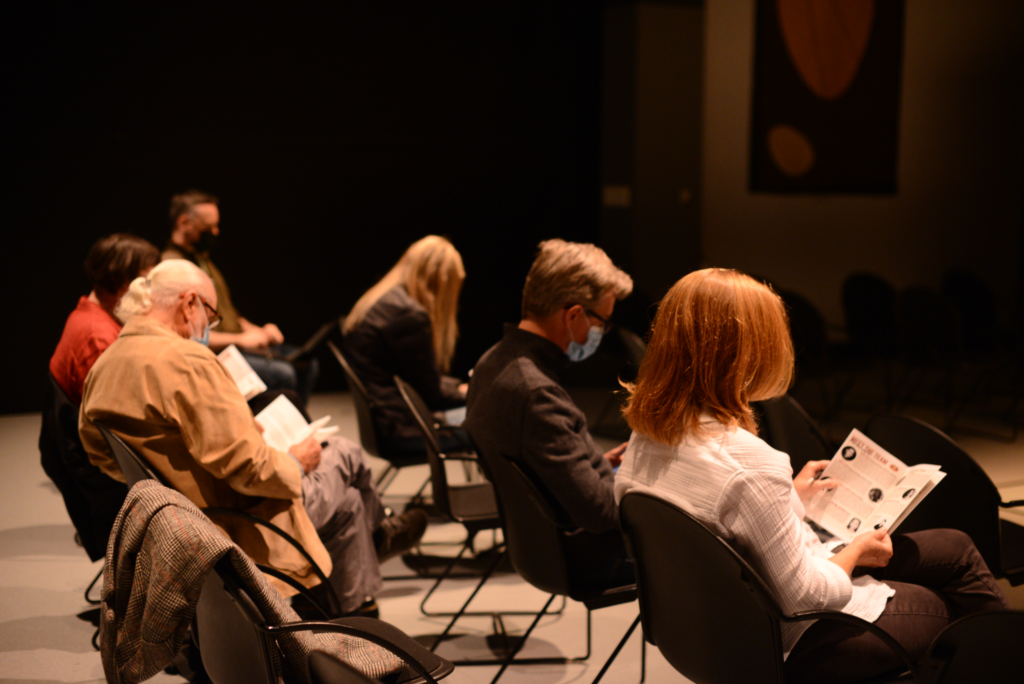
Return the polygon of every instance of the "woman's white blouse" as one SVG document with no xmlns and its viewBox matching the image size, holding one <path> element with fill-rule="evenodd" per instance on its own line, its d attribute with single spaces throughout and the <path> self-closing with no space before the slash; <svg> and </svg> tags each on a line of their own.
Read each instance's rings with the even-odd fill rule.
<svg viewBox="0 0 1024 684">
<path fill-rule="evenodd" d="M 793 474 L 788 455 L 774 449 L 743 428 L 729 428 L 708 417 L 701 422 L 708 435 L 688 438 L 679 446 L 669 446 L 634 432 L 615 478 L 615 496 L 617 503 L 627 491 L 644 491 L 681 507 L 726 540 L 760 573 L 785 614 L 822 609 L 838 610 L 872 622 L 877 619 L 895 590 L 867 575 L 851 581 L 843 569 L 829 561 L 831 544 L 823 544 L 803 520 L 804 508 L 793 486 Z M 783 623 L 780 629 L 786 656 L 812 622 Z"/>
</svg>

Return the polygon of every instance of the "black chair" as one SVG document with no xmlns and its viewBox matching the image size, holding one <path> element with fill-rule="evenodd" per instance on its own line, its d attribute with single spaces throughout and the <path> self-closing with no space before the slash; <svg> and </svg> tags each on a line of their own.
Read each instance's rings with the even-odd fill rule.
<svg viewBox="0 0 1024 684">
<path fill-rule="evenodd" d="M 325 653 L 317 651 L 311 654 L 309 660 L 310 679 L 313 684 L 373 684 L 380 681 L 371 679 L 344 663 Z"/>
<path fill-rule="evenodd" d="M 258 526 L 266 528 L 279 536 L 301 553 L 321 582 L 320 587 L 326 597 L 327 606 L 322 606 L 320 601 L 316 596 L 278 569 L 261 564 L 257 564 L 261 571 L 289 584 L 326 615 L 336 616 L 341 614 L 341 603 L 326 575 L 305 548 L 293 537 L 275 524 L 240 510 L 221 507 L 208 507 L 200 510 L 205 514 L 211 517 L 219 516 L 240 518 Z M 126 479 L 129 489 L 140 481 L 150 479 L 159 482 L 165 486 L 173 488 L 160 474 L 152 469 L 131 447 L 99 421 L 92 422 L 99 429 Z"/>
<path fill-rule="evenodd" d="M 905 389 L 898 405 L 904 407 L 915 399 L 926 377 L 937 371 L 941 379 L 937 389 L 942 396 L 942 402 L 948 407 L 952 402 L 952 387 L 954 375 L 961 367 L 963 359 L 962 328 L 959 313 L 953 302 L 933 288 L 922 286 L 911 286 L 901 292 L 898 301 L 898 319 L 900 346 L 904 370 L 896 386 L 897 392 Z"/>
<path fill-rule="evenodd" d="M 428 650 L 400 630 L 387 623 L 371 618 L 346 618 L 330 621 L 311 621 L 271 624 L 246 591 L 228 557 L 224 557 L 214 567 L 207 578 L 200 595 L 193 624 L 193 634 L 202 656 L 205 669 L 213 684 L 277 684 L 272 659 L 277 656 L 275 640 L 283 633 L 304 631 L 333 632 L 366 639 L 397 655 L 407 666 L 391 681 L 395 684 L 435 683 L 455 670 L 453 664 Z M 307 663 L 316 682 L 346 683 L 372 681 L 326 654 L 321 654 Z"/>
<path fill-rule="evenodd" d="M 593 424 L 592 433 L 606 434 L 611 436 L 628 438 L 629 429 L 621 415 L 624 392 L 620 391 L 610 392 L 608 397 Z M 643 338 L 623 326 L 617 326 L 612 333 L 619 341 L 624 354 L 625 362 L 619 377 L 619 381 L 632 381 L 638 372 L 647 348 L 647 344 Z M 605 425 L 609 415 L 615 415 L 616 424 L 612 426 Z"/>
<path fill-rule="evenodd" d="M 1024 528 L 999 517 L 999 508 L 1024 507 L 1024 500 L 1004 502 L 992 481 L 970 455 L 946 435 L 928 424 L 908 416 L 880 414 L 870 419 L 864 433 L 898 458 L 911 465 L 926 463 L 939 465 L 948 476 L 924 498 L 900 526 L 899 531 L 904 532 L 935 528 L 949 528 L 961 530 L 970 536 L 995 577 L 1005 577 L 1014 587 L 1024 583 Z"/>
<path fill-rule="evenodd" d="M 991 396 L 994 383 L 1013 377 L 1020 369 L 1024 353 L 1013 354 L 1012 341 L 1015 337 L 1013 329 L 1003 329 L 999 321 L 997 301 L 994 291 L 986 281 L 971 271 L 957 269 L 947 272 L 941 280 L 940 291 L 957 309 L 961 323 L 962 364 L 972 381 L 948 412 L 942 429 L 947 433 L 953 431 L 960 415 L 970 402 L 980 397 L 986 400 Z M 1019 401 L 1024 383 L 1011 381 L 1009 386 L 1003 385 L 1010 393 L 1011 405 L 1001 419 L 1011 428 L 1008 435 L 962 427 L 959 429 L 981 437 L 1012 443 L 1016 440 L 1018 425 L 1012 418 L 1014 406 Z"/>
<path fill-rule="evenodd" d="M 883 399 L 886 407 L 891 407 L 893 400 L 893 363 L 899 352 L 899 336 L 896 312 L 897 295 L 895 289 L 888 281 L 873 273 L 859 272 L 850 275 L 845 279 L 842 288 L 842 304 L 849 346 L 845 354 L 850 373 L 847 381 L 837 394 L 834 405 L 835 410 L 839 410 L 845 398 L 859 377 L 881 365 L 883 376 Z"/>
<path fill-rule="evenodd" d="M 116 517 L 127 495 L 128 489 L 125 485 L 109 477 L 89 461 L 78 433 L 79 408 L 68 396 L 52 374 L 47 373 L 39 444 L 41 465 L 44 471 L 61 493 L 67 511 L 78 537 L 90 560 L 94 562 L 104 558 L 108 539 Z M 91 605 L 98 605 L 100 600 L 89 595 L 102 577 L 102 566 L 84 592 L 84 600 Z M 95 648 L 99 649 L 97 628 L 92 641 Z"/>
<path fill-rule="evenodd" d="M 488 477 L 494 485 L 506 543 L 513 567 L 531 585 L 551 595 L 525 632 L 517 646 L 509 653 L 491 684 L 495 684 L 515 658 L 542 617 L 550 614 L 548 610 L 556 596 L 564 596 L 583 603 L 587 610 L 587 647 L 585 655 L 580 657 L 524 659 L 515 663 L 559 663 L 580 662 L 589 658 L 591 650 L 591 614 L 593 610 L 634 601 L 637 596 L 635 584 L 601 589 L 584 585 L 572 567 L 573 551 L 571 534 L 577 527 L 546 499 L 545 495 L 519 466 L 500 455 L 491 456 L 477 449 L 477 453 Z M 639 615 L 627 631 L 594 680 L 594 684 L 599 682 L 638 624 Z M 645 651 L 641 650 L 641 682 L 645 675 Z"/>
<path fill-rule="evenodd" d="M 413 465 L 422 465 L 427 463 L 426 452 L 412 452 L 408 451 L 392 452 L 381 448 L 377 436 L 374 417 L 375 402 L 340 350 L 332 341 L 328 340 L 327 345 L 341 367 L 352 395 L 356 410 L 361 446 L 366 453 L 384 460 L 389 464 L 377 479 L 378 491 L 382 494 L 393 481 L 401 468 Z M 427 479 L 413 498 L 419 501 L 429 479 Z"/>
<path fill-rule="evenodd" d="M 443 450 L 439 432 L 442 428 L 435 420 L 427 405 L 412 386 L 396 375 L 394 379 L 402 396 L 413 415 L 423 436 L 430 466 L 433 496 L 436 508 L 446 519 L 462 524 L 466 529 L 466 539 L 459 552 L 450 562 L 428 591 L 420 606 L 421 613 L 430 616 L 445 616 L 453 618 L 431 646 L 431 650 L 435 650 L 462 615 L 489 615 L 498 626 L 503 615 L 534 615 L 534 612 L 509 611 L 480 613 L 465 611 L 465 607 L 470 603 L 507 555 L 504 549 L 497 553 L 461 610 L 454 612 L 439 612 L 426 610 L 427 602 L 444 579 L 450 576 L 452 570 L 465 553 L 473 550 L 473 541 L 478 532 L 485 530 L 495 530 L 502 527 L 493 486 L 490 482 L 470 483 L 454 485 L 448 482 L 445 463 L 451 460 L 460 460 L 477 465 L 476 454 L 460 452 L 447 453 Z M 475 661 L 456 661 L 456 664 L 481 664 Z M 491 665 L 496 661 L 483 661 Z"/>
<path fill-rule="evenodd" d="M 635 561 L 641 617 L 645 639 L 658 647 L 668 662 L 688 679 L 705 684 L 722 684 L 738 682 L 781 683 L 784 679 L 780 623 L 785 622 L 831 619 L 855 624 L 876 635 L 899 655 L 912 675 L 917 670 L 909 655 L 891 636 L 871 623 L 837 611 L 809 611 L 790 617 L 784 616 L 758 573 L 726 543 L 681 508 L 648 494 L 630 491 L 620 501 L 620 514 L 628 549 Z"/>
<path fill-rule="evenodd" d="M 753 408 L 758 418 L 759 436 L 774 449 L 787 453 L 790 457 L 794 475 L 798 473 L 807 462 L 817 460 L 830 460 L 837 449 L 827 438 L 818 425 L 792 396 L 788 394 L 775 399 L 752 403 Z"/>
<path fill-rule="evenodd" d="M 1019 681 L 1024 671 L 1024 650 L 1020 649 L 1024 641 L 1024 612 L 1016 611 L 975 613 L 956 620 L 937 636 L 919 665 L 919 684 L 931 684 L 975 682 L 1008 684 Z"/>
<path fill-rule="evenodd" d="M 780 289 L 776 291 L 783 300 L 789 315 L 790 329 L 794 349 L 797 372 L 792 390 L 794 394 L 804 381 L 812 379 L 816 380 L 821 398 L 823 415 L 826 419 L 832 415 L 833 407 L 826 380 L 835 369 L 827 334 L 827 325 L 823 315 L 811 301 L 797 292 Z"/>
</svg>

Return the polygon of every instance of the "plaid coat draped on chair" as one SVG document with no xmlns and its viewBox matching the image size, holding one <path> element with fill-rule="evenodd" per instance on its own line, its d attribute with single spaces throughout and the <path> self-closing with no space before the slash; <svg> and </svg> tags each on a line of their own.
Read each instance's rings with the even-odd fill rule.
<svg viewBox="0 0 1024 684">
<path fill-rule="evenodd" d="M 299 621 L 297 614 L 244 553 L 232 542 L 186 497 L 153 481 L 141 481 L 131 490 L 117 518 L 107 547 L 101 609 L 101 658 L 108 683 L 133 684 L 149 678 L 168 666 L 187 638 L 201 589 L 210 569 L 227 553 L 258 608 L 271 620 L 279 623 Z M 387 650 L 365 640 L 342 635 L 301 632 L 280 635 L 275 662 L 280 682 L 307 682 L 306 660 L 313 651 L 325 651 L 371 677 L 380 678 L 401 669 L 403 663 Z"/>
</svg>

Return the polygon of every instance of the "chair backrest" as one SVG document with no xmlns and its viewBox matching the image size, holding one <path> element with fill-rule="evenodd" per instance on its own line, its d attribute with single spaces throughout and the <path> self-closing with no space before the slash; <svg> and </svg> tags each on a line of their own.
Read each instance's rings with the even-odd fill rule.
<svg viewBox="0 0 1024 684">
<path fill-rule="evenodd" d="M 429 408 L 415 389 L 396 375 L 394 380 L 401 395 L 413 416 L 424 439 L 426 453 L 431 475 L 431 485 L 434 502 L 439 511 L 449 518 L 453 518 L 447 480 L 440 439 L 434 417 Z"/>
<path fill-rule="evenodd" d="M 941 431 L 912 417 L 892 414 L 879 414 L 870 419 L 864 431 L 867 436 L 908 465 L 927 463 L 939 465 L 947 476 L 914 510 L 900 526 L 899 533 L 934 528 L 949 528 L 961 530 L 970 536 L 989 567 L 998 577 L 1001 573 L 1001 560 L 998 508 L 1000 500 L 999 492 L 988 476 L 969 454 Z"/>
<path fill-rule="evenodd" d="M 990 285 L 975 273 L 965 270 L 951 270 L 944 275 L 941 281 L 941 291 L 958 309 L 962 325 L 962 339 L 966 351 L 978 357 L 995 352 L 999 346 L 999 328 L 996 296 Z"/>
<path fill-rule="evenodd" d="M 677 506 L 645 493 L 629 492 L 620 502 L 620 517 L 629 552 L 634 559 L 641 616 L 645 638 L 657 646 L 671 665 L 694 682 L 713 684 L 732 682 L 781 682 L 783 661 L 777 607 L 758 575 L 734 550 L 701 523 Z"/>
<path fill-rule="evenodd" d="M 41 465 L 62 495 L 68 514 L 78 533 L 83 546 L 92 561 L 103 559 L 112 526 L 127 494 L 127 486 L 107 476 L 97 467 L 90 462 L 80 439 L 78 431 L 79 407 L 73 403 L 52 375 L 48 372 L 39 443 Z"/>
<path fill-rule="evenodd" d="M 802 371 L 816 371 L 826 362 L 827 352 L 827 344 L 826 323 L 824 317 L 812 302 L 798 292 L 781 290 L 779 294 L 784 302 L 789 314 L 791 334 L 798 365 Z"/>
<path fill-rule="evenodd" d="M 788 394 L 778 398 L 754 403 L 754 409 L 759 418 L 759 436 L 773 448 L 788 454 L 795 474 L 809 461 L 832 459 L 836 449 L 825 436 L 817 424 L 794 398 Z"/>
<path fill-rule="evenodd" d="M 632 371 L 634 377 L 638 371 L 647 350 L 647 344 L 644 339 L 632 331 L 620 325 L 616 330 L 626 352 L 627 361 Z"/>
<path fill-rule="evenodd" d="M 156 480 L 168 487 L 167 483 L 138 456 L 131 447 L 99 421 L 93 421 L 103 436 L 111 450 L 113 455 L 126 479 L 129 489 L 142 480 L 151 479 Z"/>
<path fill-rule="evenodd" d="M 268 640 L 255 626 L 264 624 L 263 616 L 245 593 L 239 590 L 233 578 L 229 556 L 224 556 L 208 575 L 198 600 L 193 626 L 193 635 L 201 652 L 204 667 L 213 684 L 276 684 Z"/>
<path fill-rule="evenodd" d="M 47 373 L 48 380 L 45 391 L 45 403 L 42 418 L 44 435 L 51 439 L 60 456 L 61 461 L 70 468 L 90 464 L 84 450 L 78 432 L 78 418 L 79 408 L 70 398 L 51 373 Z"/>
<path fill-rule="evenodd" d="M 519 575 L 532 585 L 548 593 L 569 595 L 570 583 L 563 545 L 563 530 L 567 525 L 565 520 L 560 520 L 556 512 L 558 508 L 547 501 L 545 495 L 519 466 L 500 454 L 492 455 L 477 449 L 477 453 L 483 464 L 486 474 L 494 486 L 505 539 L 513 566 Z"/>
<path fill-rule="evenodd" d="M 994 611 L 969 615 L 953 622 L 936 637 L 920 664 L 919 679 L 920 684 L 934 684 L 966 682 L 1004 682 L 1019 681 L 1024 670 L 1024 651 L 1020 648 L 1024 640 L 1024 611 Z"/>
<path fill-rule="evenodd" d="M 959 314 L 953 302 L 933 288 L 922 286 L 911 286 L 902 291 L 899 298 L 898 315 L 901 348 L 906 363 L 921 365 L 938 364 L 954 360 L 962 356 L 961 323 Z"/>
<path fill-rule="evenodd" d="M 845 279 L 842 288 L 842 302 L 847 331 L 852 343 L 863 351 L 872 354 L 886 355 L 895 351 L 898 344 L 898 334 L 896 314 L 896 291 L 890 283 L 876 274 L 865 272 L 859 272 L 850 275 Z"/>
<path fill-rule="evenodd" d="M 365 386 L 356 374 L 342 353 L 332 341 L 328 340 L 327 345 L 343 370 L 355 404 L 361 444 L 364 451 L 373 456 L 380 457 L 373 417 L 374 403 Z"/>
</svg>

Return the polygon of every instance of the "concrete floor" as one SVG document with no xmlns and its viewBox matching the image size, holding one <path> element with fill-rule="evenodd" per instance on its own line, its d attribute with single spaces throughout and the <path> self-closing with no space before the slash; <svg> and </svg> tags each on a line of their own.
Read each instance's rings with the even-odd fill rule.
<svg viewBox="0 0 1024 684">
<path fill-rule="evenodd" d="M 77 616 L 88 608 L 81 593 L 99 570 L 73 542 L 73 530 L 56 489 L 40 468 L 37 444 L 40 414 L 0 416 L 0 589 L 0 679 L 4 682 L 93 682 L 105 680 L 98 655 L 89 644 L 94 627 Z M 564 665 L 511 667 L 501 681 L 546 684 L 591 681 L 616 643 L 637 615 L 636 603 L 600 610 L 593 614 L 594 651 L 588 662 Z M 1024 498 L 1024 435 L 1011 444 L 957 436 L 993 479 L 1005 499 Z M 437 634 L 445 623 L 441 618 L 423 618 L 418 609 L 429 585 L 428 579 L 390 580 L 379 598 L 383 618 L 415 636 Z M 522 655 L 576 655 L 585 651 L 585 608 L 571 601 L 562 615 L 544 618 Z M 510 572 L 491 579 L 473 606 L 481 610 L 540 608 L 546 597 Z M 442 645 L 438 652 L 452 659 L 477 656 L 486 652 L 485 639 L 492 630 L 490 618 L 464 618 L 455 629 L 462 637 Z M 352 404 L 347 394 L 316 395 L 310 405 L 311 416 L 331 415 L 341 434 L 354 438 L 358 436 Z M 605 678 L 606 682 L 630 682 L 639 680 L 640 631 L 636 632 Z M 457 525 L 432 525 L 427 534 L 428 553 L 453 554 L 462 540 L 464 530 Z M 387 492 L 386 503 L 399 507 L 427 476 L 425 467 L 406 469 Z M 474 580 L 460 579 L 447 581 L 431 601 L 431 610 L 453 609 L 466 598 Z M 670 667 L 655 647 L 647 648 L 647 682 L 688 682 Z M 497 670 L 496 666 L 461 667 L 447 679 L 453 684 L 488 683 Z M 1002 582 L 1015 607 L 1024 610 L 1024 586 L 1013 590 Z M 385 565 L 385 575 L 408 573 L 398 558 Z M 506 618 L 505 625 L 513 632 L 526 628 L 526 618 Z M 181 678 L 161 675 L 150 681 L 181 682 Z M 1024 524 L 1024 510 L 1005 513 Z M 489 537 L 481 534 L 480 544 L 487 545 Z"/>
</svg>

